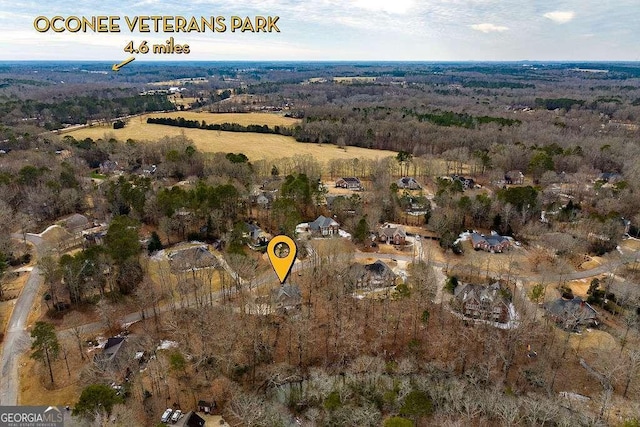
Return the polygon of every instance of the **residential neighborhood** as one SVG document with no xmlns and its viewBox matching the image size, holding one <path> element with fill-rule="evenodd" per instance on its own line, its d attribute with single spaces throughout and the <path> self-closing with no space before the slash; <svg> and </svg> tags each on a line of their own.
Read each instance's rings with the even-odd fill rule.
<svg viewBox="0 0 640 427">
<path fill-rule="evenodd" d="M 59 407 L 68 425 L 285 426 L 492 426 L 507 425 L 634 426 L 640 418 L 640 321 L 640 232 L 637 136 L 633 127 L 610 125 L 640 118 L 640 75 L 633 64 L 600 64 L 611 71 L 592 74 L 559 64 L 491 64 L 355 63 L 197 64 L 177 70 L 154 62 L 145 74 L 132 67 L 112 79 L 70 68 L 59 70 L 31 64 L 37 74 L 17 63 L 0 70 L 2 153 L 0 157 L 0 286 L 0 406 Z"/>
</svg>

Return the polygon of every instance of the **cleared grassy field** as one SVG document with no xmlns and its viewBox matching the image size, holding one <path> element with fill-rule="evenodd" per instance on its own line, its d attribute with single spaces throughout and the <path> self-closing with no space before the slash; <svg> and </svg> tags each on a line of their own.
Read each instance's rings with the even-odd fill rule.
<svg viewBox="0 0 640 427">
<path fill-rule="evenodd" d="M 281 126 L 289 126 L 297 124 L 300 120 L 276 114 L 266 113 L 216 113 L 204 112 L 182 111 L 165 113 L 154 113 L 142 116 L 144 121 L 149 117 L 168 117 L 173 118 L 182 117 L 188 120 L 204 120 L 209 124 L 236 123 L 245 126 L 252 124 L 256 125 Z M 139 118 L 135 118 L 134 121 L 139 121 Z"/>
<path fill-rule="evenodd" d="M 179 106 L 185 106 L 185 107 L 189 106 L 197 101 L 197 99 L 193 97 L 181 97 L 177 95 L 169 95 L 168 97 L 169 101 Z"/>
<path fill-rule="evenodd" d="M 105 127 L 95 127 L 78 129 L 64 134 L 79 139 L 89 137 L 95 140 L 102 138 L 115 138 L 121 141 L 125 141 L 130 138 L 139 141 L 155 141 L 165 136 L 175 137 L 183 134 L 194 142 L 195 147 L 204 152 L 242 152 L 251 160 L 282 158 L 309 154 L 321 161 L 336 159 L 372 159 L 388 157 L 397 155 L 392 151 L 367 149 L 355 147 L 340 148 L 334 145 L 325 144 L 299 143 L 293 137 L 269 134 L 230 132 L 183 128 L 146 123 L 146 116 L 132 118 L 125 128 L 116 130 Z M 204 120 L 208 123 L 236 122 L 242 125 L 254 124 L 285 125 L 295 123 L 297 120 L 266 113 L 224 114 L 189 112 L 154 113 L 152 117 L 183 117 L 190 120 Z"/>
<path fill-rule="evenodd" d="M 376 81 L 376 77 L 352 76 L 354 77 L 346 76 L 335 76 L 337 77 L 333 77 L 333 81 L 340 83 L 357 83 L 372 82 Z"/>
</svg>

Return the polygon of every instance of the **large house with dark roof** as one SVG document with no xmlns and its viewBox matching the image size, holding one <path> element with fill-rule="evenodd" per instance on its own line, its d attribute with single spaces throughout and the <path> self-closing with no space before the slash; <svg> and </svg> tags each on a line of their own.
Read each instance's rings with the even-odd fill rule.
<svg viewBox="0 0 640 427">
<path fill-rule="evenodd" d="M 355 264 L 351 266 L 351 273 L 356 289 L 372 289 L 390 287 L 395 286 L 396 282 L 396 275 L 389 266 L 380 260 L 373 262 L 374 263 L 364 265 L 360 264 Z"/>
<path fill-rule="evenodd" d="M 489 286 L 473 284 L 461 284 L 457 286 L 454 292 L 454 306 L 466 317 L 501 323 L 506 323 L 509 319 L 509 302 L 505 297 L 500 284 L 497 282 Z"/>
<path fill-rule="evenodd" d="M 124 355 L 123 349 L 126 345 L 125 337 L 110 337 L 104 345 L 101 352 L 94 355 L 93 359 L 95 363 L 103 368 L 121 369 L 129 362 Z"/>
<path fill-rule="evenodd" d="M 511 243 L 509 239 L 503 236 L 501 236 L 493 232 L 489 235 L 485 235 L 474 232 L 470 234 L 473 247 L 476 250 L 483 250 L 489 252 L 501 253 L 509 247 L 510 247 Z"/>
<path fill-rule="evenodd" d="M 114 360 L 117 355 L 125 340 L 125 337 L 113 337 L 108 339 L 104 346 L 102 354 L 102 358 L 108 361 Z"/>
</svg>

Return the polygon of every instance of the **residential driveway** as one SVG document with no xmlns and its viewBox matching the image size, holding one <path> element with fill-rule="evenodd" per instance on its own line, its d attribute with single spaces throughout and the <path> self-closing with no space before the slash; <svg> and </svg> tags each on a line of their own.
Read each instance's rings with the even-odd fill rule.
<svg viewBox="0 0 640 427">
<path fill-rule="evenodd" d="M 16 405 L 19 387 L 18 376 L 18 364 L 20 355 L 30 348 L 30 338 L 26 329 L 27 325 L 27 319 L 43 279 L 37 266 L 32 271 L 20 295 L 14 305 L 12 313 L 8 323 L 2 347 L 2 355 L 0 359 L 0 405 Z M 38 252 L 43 241 L 39 236 L 32 234 L 27 234 L 26 239 L 33 244 Z M 23 239 L 22 234 L 11 236 L 18 239 Z"/>
</svg>

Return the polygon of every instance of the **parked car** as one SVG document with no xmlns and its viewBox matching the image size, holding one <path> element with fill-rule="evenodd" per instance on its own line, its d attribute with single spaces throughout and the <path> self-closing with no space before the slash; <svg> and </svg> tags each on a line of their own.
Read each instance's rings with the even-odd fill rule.
<svg viewBox="0 0 640 427">
<path fill-rule="evenodd" d="M 172 416 L 173 410 L 169 408 L 167 409 L 166 409 L 161 418 L 161 422 L 166 423 L 171 419 L 171 414 Z"/>
<path fill-rule="evenodd" d="M 182 414 L 181 409 L 180 411 L 179 409 L 174 412 L 172 417 L 171 418 L 172 423 L 175 423 L 181 418 Z"/>
</svg>

